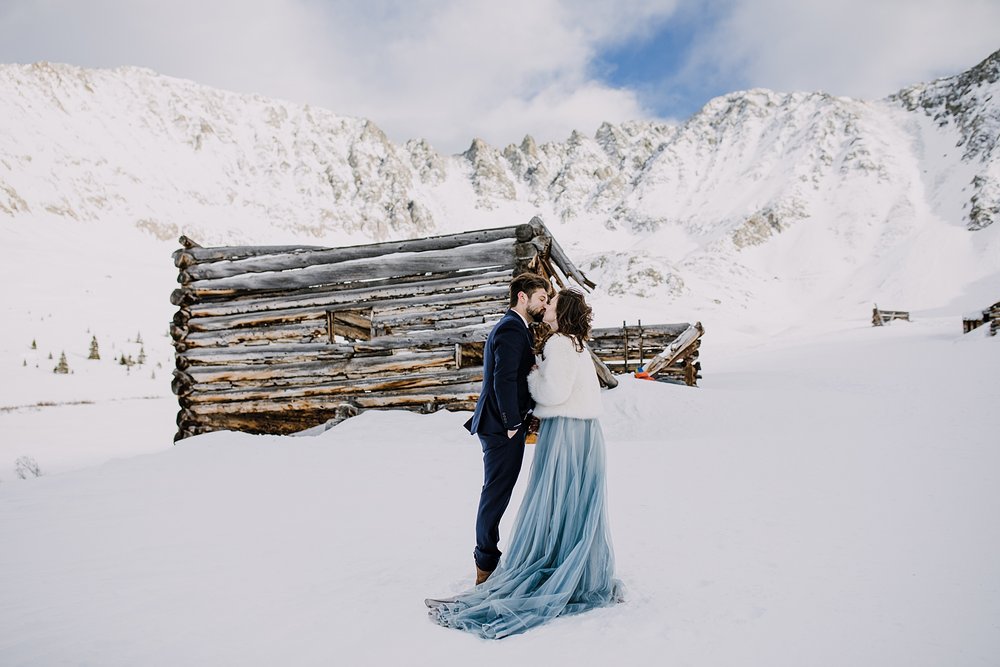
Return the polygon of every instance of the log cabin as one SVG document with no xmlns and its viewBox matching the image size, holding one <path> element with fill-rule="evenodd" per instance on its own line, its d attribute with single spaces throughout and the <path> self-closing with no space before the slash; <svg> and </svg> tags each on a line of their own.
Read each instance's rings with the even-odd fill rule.
<svg viewBox="0 0 1000 667">
<path fill-rule="evenodd" d="M 304 246 L 202 247 L 185 236 L 173 257 L 180 285 L 170 296 L 177 309 L 170 328 L 176 355 L 172 386 L 180 404 L 175 440 L 216 430 L 287 434 L 338 421 L 366 409 L 472 410 L 481 386 L 483 345 L 492 326 L 507 309 L 509 282 L 514 275 L 531 270 L 547 277 L 557 289 L 571 284 L 588 291 L 596 286 L 570 260 L 538 217 L 526 224 L 426 238 L 335 248 Z M 594 330 L 591 347 L 603 385 L 614 386 L 612 368 L 625 373 L 665 350 L 672 353 L 655 378 L 696 385 L 701 326 L 684 323 Z M 689 339 L 681 349 L 667 349 L 677 339 Z"/>
</svg>

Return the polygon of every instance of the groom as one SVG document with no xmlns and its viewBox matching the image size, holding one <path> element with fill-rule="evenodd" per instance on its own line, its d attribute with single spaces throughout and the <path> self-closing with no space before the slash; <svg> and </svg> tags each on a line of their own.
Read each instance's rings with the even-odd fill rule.
<svg viewBox="0 0 1000 667">
<path fill-rule="evenodd" d="M 477 545 L 474 552 L 477 573 L 476 584 L 484 582 L 497 567 L 501 554 L 498 548 L 500 519 L 507 507 L 522 464 L 529 416 L 535 404 L 529 394 L 526 377 L 534 364 L 533 343 L 528 323 L 541 318 L 546 309 L 550 284 L 543 276 L 524 272 L 514 278 L 510 286 L 510 308 L 491 331 L 485 344 L 483 362 L 483 385 L 473 416 L 464 426 L 471 432 L 478 435 L 482 445 L 485 471 L 476 524 Z"/>
</svg>

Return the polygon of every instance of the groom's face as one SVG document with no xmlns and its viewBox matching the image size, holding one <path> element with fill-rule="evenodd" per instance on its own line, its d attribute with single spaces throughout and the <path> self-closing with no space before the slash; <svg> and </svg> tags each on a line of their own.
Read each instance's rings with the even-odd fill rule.
<svg viewBox="0 0 1000 667">
<path fill-rule="evenodd" d="M 533 292 L 527 299 L 526 309 L 528 314 L 536 321 L 541 321 L 547 308 L 548 297 L 547 290 L 539 289 Z"/>
</svg>

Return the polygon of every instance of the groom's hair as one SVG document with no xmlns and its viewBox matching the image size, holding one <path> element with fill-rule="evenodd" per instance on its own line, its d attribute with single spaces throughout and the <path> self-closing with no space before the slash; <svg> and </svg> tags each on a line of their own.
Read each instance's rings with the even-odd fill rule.
<svg viewBox="0 0 1000 667">
<path fill-rule="evenodd" d="M 535 291 L 542 290 L 549 292 L 551 288 L 549 281 L 542 276 L 534 273 L 527 272 L 518 275 L 512 281 L 510 285 L 510 307 L 512 308 L 518 303 L 518 293 L 523 292 L 530 298 Z"/>
</svg>

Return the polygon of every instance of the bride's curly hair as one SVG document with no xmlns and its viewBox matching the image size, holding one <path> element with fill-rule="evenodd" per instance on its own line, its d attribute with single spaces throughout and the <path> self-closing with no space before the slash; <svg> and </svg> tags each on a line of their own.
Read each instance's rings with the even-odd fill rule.
<svg viewBox="0 0 1000 667">
<path fill-rule="evenodd" d="M 556 319 L 558 326 L 558 331 L 554 332 L 544 323 L 539 324 L 534 332 L 535 342 L 535 352 L 544 358 L 543 349 L 546 342 L 554 333 L 564 334 L 571 338 L 578 352 L 583 352 L 585 341 L 590 337 L 593 314 L 592 308 L 588 305 L 582 292 L 576 289 L 568 288 L 559 292 L 556 304 Z"/>
</svg>

